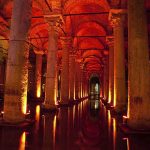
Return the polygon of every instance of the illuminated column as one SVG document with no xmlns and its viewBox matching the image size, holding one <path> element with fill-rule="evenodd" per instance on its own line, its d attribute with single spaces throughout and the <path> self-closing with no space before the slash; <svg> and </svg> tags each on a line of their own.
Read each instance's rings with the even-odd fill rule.
<svg viewBox="0 0 150 150">
<path fill-rule="evenodd" d="M 100 97 L 102 97 L 103 98 L 104 97 L 104 81 L 103 81 L 103 78 L 104 78 L 103 75 L 102 76 L 101 78 L 102 78 L 102 81 L 101 81 Z M 102 74 L 104 74 L 104 70 L 102 71 Z M 104 68 L 103 68 L 104 69 Z"/>
<path fill-rule="evenodd" d="M 85 97 L 83 95 L 83 65 L 82 63 L 81 70 L 81 98 Z"/>
<path fill-rule="evenodd" d="M 126 99 L 125 82 L 125 62 L 124 45 L 124 24 L 125 10 L 111 10 L 112 16 L 111 16 L 114 34 L 114 106 L 116 111 L 119 112 L 125 110 L 126 106 Z"/>
<path fill-rule="evenodd" d="M 78 65 L 79 65 L 76 59 L 75 66 L 75 72 L 76 70 L 75 75 L 75 99 L 79 99 L 78 92 L 79 92 L 79 88 L 78 83 L 79 83 L 78 78 Z"/>
<path fill-rule="evenodd" d="M 148 34 L 146 17 L 146 13 L 144 5 L 144 0 L 129 0 L 128 3 L 128 36 L 129 46 L 128 44 L 129 51 L 128 55 L 129 63 L 129 72 L 128 76 L 129 82 L 128 89 L 129 97 L 128 102 L 129 100 L 128 107 L 128 118 L 129 116 L 128 124 L 130 127 L 138 129 L 145 129 L 150 128 L 150 70 L 149 57 L 148 38 Z"/>
<path fill-rule="evenodd" d="M 77 65 L 78 69 L 77 77 L 78 79 L 78 96 L 80 100 L 81 96 L 81 73 L 80 62 L 78 62 L 78 67 Z"/>
<path fill-rule="evenodd" d="M 36 54 L 36 70 L 35 74 L 36 80 L 36 97 L 39 98 L 41 97 L 41 76 L 42 62 L 42 54 Z"/>
<path fill-rule="evenodd" d="M 69 50 L 70 46 L 72 43 L 72 41 L 70 37 L 61 37 L 62 49 L 62 66 L 61 81 L 61 104 L 68 104 L 69 100 Z"/>
<path fill-rule="evenodd" d="M 108 95 L 109 91 L 108 93 L 109 80 L 108 69 L 109 69 L 108 64 L 108 58 L 107 55 L 104 61 L 104 100 L 107 101 L 108 101 Z"/>
<path fill-rule="evenodd" d="M 70 80 L 70 99 L 71 101 L 74 100 L 75 96 L 75 55 L 73 51 L 72 51 L 70 55 L 70 65 L 69 70 L 70 68 L 69 72 Z"/>
<path fill-rule="evenodd" d="M 113 99 L 114 95 L 114 38 L 112 36 L 108 36 L 106 39 L 107 43 L 109 47 L 109 90 L 108 103 L 112 104 L 113 106 L 113 101 L 114 97 Z"/>
<path fill-rule="evenodd" d="M 85 82 L 84 84 L 85 80 L 85 72 L 83 67 L 82 74 L 82 97 L 85 97 Z"/>
<path fill-rule="evenodd" d="M 11 29 L 8 54 L 7 68 L 6 77 L 5 89 L 4 98 L 4 119 L 6 122 L 10 122 L 14 123 L 24 121 L 25 119 L 26 110 L 27 98 L 27 94 L 28 74 L 28 57 L 29 49 L 26 42 L 27 38 L 27 34 L 30 26 L 30 21 L 32 4 L 32 0 L 14 0 L 14 5 L 12 15 L 11 25 Z"/>
<path fill-rule="evenodd" d="M 56 104 L 57 80 L 57 54 L 58 46 L 57 48 L 58 42 L 58 37 L 57 33 L 56 28 L 55 26 L 59 18 L 60 17 L 54 16 L 56 17 L 46 16 L 45 15 L 47 22 L 48 20 L 49 26 L 49 34 L 48 45 L 47 62 L 47 67 L 46 80 L 45 95 L 45 99 L 43 107 L 46 109 L 52 110 L 56 110 Z"/>
</svg>

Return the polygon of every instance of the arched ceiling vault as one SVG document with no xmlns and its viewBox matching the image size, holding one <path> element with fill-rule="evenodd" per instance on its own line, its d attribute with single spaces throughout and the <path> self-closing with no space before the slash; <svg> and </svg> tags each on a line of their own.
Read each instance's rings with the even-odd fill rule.
<svg viewBox="0 0 150 150">
<path fill-rule="evenodd" d="M 58 2 L 62 2 L 60 3 L 62 13 L 65 23 L 65 27 L 64 31 L 65 31 L 67 35 L 72 36 L 73 40 L 73 47 L 78 51 L 76 51 L 78 55 L 77 58 L 81 59 L 86 71 L 87 69 L 90 75 L 92 72 L 101 73 L 103 68 L 103 59 L 108 53 L 107 49 L 108 45 L 106 42 L 106 36 L 112 34 L 112 28 L 111 28 L 108 20 L 108 16 L 110 8 L 127 8 L 127 0 L 56 0 L 33 0 L 32 15 L 32 19 L 31 26 L 28 39 L 38 51 L 46 51 L 48 48 L 48 25 L 44 17 L 44 14 L 51 14 L 53 10 L 53 4 L 58 5 Z M 13 0 L 0 0 L 0 39 L 5 39 L 8 42 L 10 32 L 10 28 L 11 16 L 12 12 Z M 150 1 L 146 0 L 147 16 L 150 21 L 150 15 Z M 150 22 L 148 20 L 148 27 L 150 32 Z M 58 44 L 59 49 L 61 50 L 61 46 L 62 45 Z M 61 51 L 59 51 L 59 56 L 61 59 Z M 2 40 L 0 42 L 2 44 Z M 124 30 L 127 31 L 127 29 Z"/>
</svg>

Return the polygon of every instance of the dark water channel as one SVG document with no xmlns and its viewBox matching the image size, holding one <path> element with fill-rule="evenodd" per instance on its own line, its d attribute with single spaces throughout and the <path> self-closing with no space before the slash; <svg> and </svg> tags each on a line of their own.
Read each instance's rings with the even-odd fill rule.
<svg viewBox="0 0 150 150">
<path fill-rule="evenodd" d="M 110 110 L 107 110 L 101 102 L 93 100 L 85 100 L 79 104 L 68 108 L 67 107 L 59 108 L 58 114 L 46 113 L 41 114 L 40 105 L 30 104 L 30 111 L 32 118 L 36 119 L 35 125 L 27 129 L 21 129 L 8 128 L 0 127 L 0 150 L 150 150 L 150 135 L 134 135 L 130 136 L 123 134 L 118 126 L 120 119 L 112 116 Z"/>
</svg>

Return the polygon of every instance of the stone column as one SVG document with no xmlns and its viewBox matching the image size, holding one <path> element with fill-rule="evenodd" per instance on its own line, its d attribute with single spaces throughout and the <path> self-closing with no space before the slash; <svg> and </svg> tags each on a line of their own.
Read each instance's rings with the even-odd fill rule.
<svg viewBox="0 0 150 150">
<path fill-rule="evenodd" d="M 56 106 L 57 84 L 57 54 L 58 46 L 57 48 L 58 42 L 58 38 L 57 31 L 55 26 L 59 18 L 60 17 L 54 16 L 47 16 L 46 19 L 48 21 L 49 27 L 49 34 L 48 45 L 47 62 L 46 82 L 45 91 L 45 97 L 44 106 L 43 104 L 44 109 L 55 110 L 56 110 Z"/>
<path fill-rule="evenodd" d="M 11 29 L 8 54 L 7 68 L 6 77 L 5 89 L 4 98 L 4 121 L 9 122 L 15 123 L 17 122 L 21 122 L 25 120 L 25 116 L 27 107 L 27 94 L 28 74 L 28 62 L 29 48 L 26 46 L 28 45 L 26 42 L 27 38 L 27 34 L 30 26 L 31 12 L 32 4 L 32 0 L 14 0 L 14 4 L 13 8 L 11 24 Z"/>
<path fill-rule="evenodd" d="M 73 51 L 72 51 L 70 55 L 70 69 L 69 67 L 70 71 L 69 69 L 70 83 L 70 99 L 72 102 L 75 98 L 75 55 Z"/>
<path fill-rule="evenodd" d="M 82 99 L 83 97 L 83 64 L 81 62 L 80 69 L 80 95 Z"/>
<path fill-rule="evenodd" d="M 41 96 L 41 77 L 42 63 L 42 54 L 36 54 L 36 70 L 35 74 L 36 82 L 36 93 L 35 93 L 37 98 L 40 98 Z"/>
<path fill-rule="evenodd" d="M 70 37 L 61 37 L 62 49 L 62 66 L 61 81 L 61 99 L 60 103 L 64 105 L 68 104 L 69 100 L 69 50 L 70 46 L 72 43 L 72 41 Z"/>
<path fill-rule="evenodd" d="M 114 38 L 112 36 L 108 36 L 106 39 L 106 41 L 109 47 L 109 88 L 108 103 L 112 105 L 113 105 L 114 102 L 113 101 L 114 97 L 113 99 L 114 95 Z"/>
<path fill-rule="evenodd" d="M 103 77 L 104 79 L 103 75 L 104 77 L 104 67 L 102 71 L 102 75 L 101 80 L 102 78 L 101 82 L 100 95 L 101 98 L 105 97 L 104 96 L 104 82 Z"/>
<path fill-rule="evenodd" d="M 129 43 L 128 48 L 129 48 L 128 55 L 128 63 L 129 63 L 128 67 L 129 71 L 128 78 L 129 82 L 128 89 L 128 118 L 129 116 L 128 122 L 127 122 L 130 127 L 137 129 L 150 129 L 150 71 L 149 56 L 148 37 L 148 33 L 146 17 L 146 10 L 144 6 L 145 2 L 144 0 L 129 0 L 128 3 L 128 39 Z"/>
<path fill-rule="evenodd" d="M 108 66 L 109 64 L 108 58 L 107 55 L 104 61 L 104 99 L 107 103 L 108 99 L 108 94 L 109 92 L 108 93 L 109 81 L 109 74 L 108 76 L 109 68 Z"/>
<path fill-rule="evenodd" d="M 77 67 L 77 71 L 78 85 L 78 97 L 80 100 L 81 96 L 81 72 L 80 63 L 79 61 Z"/>
<path fill-rule="evenodd" d="M 124 24 L 125 10 L 113 10 L 109 12 L 113 13 L 112 14 L 112 22 L 114 34 L 114 107 L 117 112 L 121 112 L 121 111 L 125 110 L 126 106 L 126 99 L 125 82 L 125 62 L 124 38 Z"/>
<path fill-rule="evenodd" d="M 75 66 L 75 99 L 78 100 L 79 98 L 79 94 L 78 96 L 79 90 L 79 85 L 77 84 L 79 83 L 78 79 L 79 81 L 78 76 L 78 65 L 79 65 L 76 59 Z"/>
</svg>

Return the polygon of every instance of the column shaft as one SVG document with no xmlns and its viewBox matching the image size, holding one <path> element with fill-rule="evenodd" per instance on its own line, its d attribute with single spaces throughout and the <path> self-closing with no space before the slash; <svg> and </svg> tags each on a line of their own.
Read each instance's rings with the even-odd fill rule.
<svg viewBox="0 0 150 150">
<path fill-rule="evenodd" d="M 57 49 L 58 51 L 57 42 L 57 38 L 58 40 L 57 34 L 55 30 L 54 25 L 55 19 L 53 23 L 52 21 L 52 25 L 51 23 L 49 29 L 49 38 L 48 45 L 47 62 L 47 68 L 46 79 L 45 96 L 45 100 L 44 105 L 46 109 L 56 109 L 56 100 L 57 84 Z"/>
<path fill-rule="evenodd" d="M 109 72 L 108 62 L 108 58 L 105 59 L 104 72 L 104 100 L 107 101 L 108 101 L 108 92 L 109 94 L 108 90 L 109 82 L 109 77 L 108 72 L 109 74 L 108 70 Z"/>
<path fill-rule="evenodd" d="M 4 120 L 8 122 L 20 122 L 24 120 L 25 120 L 26 107 L 27 103 L 27 95 L 28 75 L 28 49 L 26 41 L 27 35 L 30 25 L 31 12 L 32 0 L 14 0 L 14 5 L 12 14 L 11 27 L 10 39 L 9 43 L 8 58 L 7 64 L 6 81 L 5 87 L 4 102 Z"/>
<path fill-rule="evenodd" d="M 150 75 L 149 55 L 148 40 L 148 32 L 147 27 L 146 14 L 144 4 L 145 0 L 129 0 L 128 3 L 128 39 L 129 43 L 128 60 L 129 66 L 128 64 L 129 69 L 128 80 L 129 80 L 128 91 L 129 95 L 128 100 L 128 118 L 129 116 L 128 125 L 134 128 L 141 129 L 150 128 Z"/>
<path fill-rule="evenodd" d="M 115 19 L 114 32 L 114 104 L 115 110 L 119 112 L 124 110 L 126 105 L 126 98 L 125 93 L 126 95 L 125 88 L 125 63 L 124 46 L 124 33 L 123 18 L 122 14 L 118 14 Z"/>
<path fill-rule="evenodd" d="M 63 37 L 61 38 L 62 46 L 62 52 L 63 50 L 62 59 L 62 66 L 61 81 L 61 104 L 68 104 L 69 100 L 69 51 L 71 40 L 71 38 L 69 37 Z"/>
<path fill-rule="evenodd" d="M 36 97 L 39 98 L 41 97 L 41 77 L 42 63 L 42 55 L 40 54 L 36 54 L 36 75 L 35 73 L 36 81 Z"/>
<path fill-rule="evenodd" d="M 70 69 L 69 73 L 70 77 L 70 100 L 74 100 L 75 96 L 75 67 L 74 69 L 75 63 L 75 56 L 74 55 L 70 55 Z"/>
<path fill-rule="evenodd" d="M 110 39 L 108 36 L 107 40 L 109 47 L 109 97 L 108 95 L 109 99 L 108 97 L 108 104 L 109 102 L 112 106 L 114 102 L 114 100 L 113 102 L 114 98 L 114 51 L 113 38 L 111 37 Z"/>
<path fill-rule="evenodd" d="M 75 98 L 78 99 L 79 97 L 78 92 L 79 94 L 79 84 L 78 86 L 79 82 L 78 79 L 79 81 L 78 76 L 78 65 L 79 65 L 77 61 L 76 60 L 75 67 L 75 72 L 76 70 L 75 75 Z"/>
</svg>

